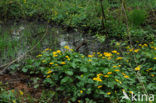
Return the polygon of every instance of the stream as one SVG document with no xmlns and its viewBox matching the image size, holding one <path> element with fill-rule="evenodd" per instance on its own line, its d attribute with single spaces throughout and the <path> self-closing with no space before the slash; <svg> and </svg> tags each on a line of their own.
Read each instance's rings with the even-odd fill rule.
<svg viewBox="0 0 156 103">
<path fill-rule="evenodd" d="M 30 56 L 34 56 L 38 55 L 41 51 L 47 48 L 51 48 L 53 50 L 61 49 L 66 45 L 75 50 L 83 41 L 85 41 L 88 43 L 85 45 L 80 46 L 80 47 L 77 52 L 83 53 L 83 54 L 87 55 L 92 53 L 95 52 L 108 50 L 108 48 L 105 41 L 105 43 L 100 42 L 95 36 L 91 36 L 90 34 L 84 34 L 76 29 L 68 31 L 65 30 L 61 27 L 53 25 L 50 25 L 46 23 L 40 22 L 33 22 L 19 21 L 21 22 L 9 23 L 4 25 L 0 24 L 0 65 L 2 65 L 18 57 L 23 54 L 30 49 L 39 42 L 39 43 L 29 54 Z M 44 37 L 42 41 L 40 41 L 46 31 L 47 31 L 47 33 L 45 37 Z"/>
</svg>

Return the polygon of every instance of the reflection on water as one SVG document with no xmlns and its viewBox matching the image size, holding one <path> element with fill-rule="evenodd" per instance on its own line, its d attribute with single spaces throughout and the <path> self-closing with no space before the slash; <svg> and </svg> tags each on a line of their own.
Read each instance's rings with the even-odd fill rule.
<svg viewBox="0 0 156 103">
<path fill-rule="evenodd" d="M 86 54 L 92 53 L 93 52 L 102 51 L 104 46 L 103 45 L 103 44 L 99 42 L 93 37 L 86 34 L 81 34 L 83 33 L 76 31 L 78 30 L 74 31 L 67 32 L 60 27 L 48 25 L 45 23 L 25 22 L 22 22 L 18 23 L 3 25 L 0 26 L 0 64 L 3 64 L 21 55 L 34 46 L 42 38 L 46 31 L 47 26 L 48 27 L 48 31 L 46 36 L 45 37 L 37 46 L 29 55 L 34 56 L 41 52 L 42 50 L 46 48 L 50 48 L 54 50 L 58 49 L 62 49 L 65 45 L 67 45 L 74 49 L 76 49 L 84 40 L 87 41 L 87 45 L 84 45 L 79 48 L 78 52 Z"/>
</svg>

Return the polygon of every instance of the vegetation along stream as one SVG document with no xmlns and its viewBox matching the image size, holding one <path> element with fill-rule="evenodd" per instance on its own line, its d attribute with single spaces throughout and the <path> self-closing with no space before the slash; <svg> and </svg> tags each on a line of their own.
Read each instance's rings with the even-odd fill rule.
<svg viewBox="0 0 156 103">
<path fill-rule="evenodd" d="M 0 0 L 0 103 L 156 103 L 156 0 Z"/>
</svg>

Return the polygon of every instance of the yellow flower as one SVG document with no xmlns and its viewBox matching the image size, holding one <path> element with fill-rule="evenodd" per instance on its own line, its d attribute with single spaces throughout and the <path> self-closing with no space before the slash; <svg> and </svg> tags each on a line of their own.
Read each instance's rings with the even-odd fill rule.
<svg viewBox="0 0 156 103">
<path fill-rule="evenodd" d="M 12 92 L 13 94 L 15 90 L 14 89 L 10 91 Z"/>
<path fill-rule="evenodd" d="M 46 61 L 47 60 L 42 60 L 42 63 L 45 63 Z"/>
<path fill-rule="evenodd" d="M 63 62 L 61 62 L 62 65 L 63 63 L 63 65 L 67 63 Z"/>
<path fill-rule="evenodd" d="M 113 50 L 112 53 L 119 53 L 115 50 Z"/>
<path fill-rule="evenodd" d="M 99 52 L 97 52 L 97 54 L 102 54 Z"/>
<path fill-rule="evenodd" d="M 47 51 L 51 49 L 47 48 L 44 50 Z"/>
<path fill-rule="evenodd" d="M 140 70 L 141 65 L 140 65 L 136 67 L 135 70 L 138 71 Z"/>
<path fill-rule="evenodd" d="M 51 65 L 55 63 L 51 62 L 49 64 Z"/>
<path fill-rule="evenodd" d="M 114 80 L 117 82 L 120 80 L 116 79 Z"/>
<path fill-rule="evenodd" d="M 59 55 L 53 55 L 53 57 L 57 57 Z"/>
<path fill-rule="evenodd" d="M 125 75 L 127 74 L 123 73 L 121 74 Z"/>
<path fill-rule="evenodd" d="M 61 53 L 61 50 L 58 50 L 55 52 L 60 53 Z"/>
<path fill-rule="evenodd" d="M 156 57 L 155 57 L 152 59 L 156 60 Z"/>
<path fill-rule="evenodd" d="M 103 87 L 101 86 L 101 85 L 97 87 L 99 88 Z"/>
<path fill-rule="evenodd" d="M 120 43 L 118 42 L 115 44 L 118 46 L 120 46 Z"/>
<path fill-rule="evenodd" d="M 97 77 L 98 78 L 93 78 L 93 80 L 97 81 L 102 82 L 101 78 Z"/>
<path fill-rule="evenodd" d="M 52 70 L 50 70 L 46 73 L 48 74 L 52 73 Z"/>
<path fill-rule="evenodd" d="M 49 78 L 51 76 L 49 75 L 45 78 Z"/>
<path fill-rule="evenodd" d="M 16 100 L 11 101 L 14 103 L 17 103 Z"/>
<path fill-rule="evenodd" d="M 125 92 L 125 90 L 123 89 L 121 90 Z"/>
<path fill-rule="evenodd" d="M 152 74 L 150 75 L 153 77 L 156 75 Z"/>
<path fill-rule="evenodd" d="M 129 61 L 130 60 L 126 60 L 127 64 Z"/>
<path fill-rule="evenodd" d="M 91 59 L 87 60 L 90 62 L 93 60 Z"/>
<path fill-rule="evenodd" d="M 41 57 L 43 55 L 41 54 L 40 54 L 35 57 Z"/>
<path fill-rule="evenodd" d="M 104 74 L 101 73 L 97 74 L 97 77 L 99 77 L 103 75 Z"/>
<path fill-rule="evenodd" d="M 113 55 L 111 53 L 105 52 L 104 51 L 104 55 L 107 57 L 111 57 Z"/>
<path fill-rule="evenodd" d="M 81 89 L 80 93 L 82 94 L 83 92 Z"/>
<path fill-rule="evenodd" d="M 69 46 L 64 46 L 65 49 L 70 49 Z"/>
<path fill-rule="evenodd" d="M 110 74 L 112 74 L 112 72 L 111 72 L 106 73 L 109 75 Z"/>
<path fill-rule="evenodd" d="M 136 49 L 133 51 L 137 53 L 139 50 L 140 49 Z"/>
<path fill-rule="evenodd" d="M 152 44 L 155 42 L 150 42 Z"/>
<path fill-rule="evenodd" d="M 82 56 L 80 57 L 84 58 L 84 56 Z"/>
<path fill-rule="evenodd" d="M 121 67 L 121 65 L 118 65 L 118 67 Z"/>
<path fill-rule="evenodd" d="M 142 44 L 139 44 L 139 46 L 142 46 Z"/>
<path fill-rule="evenodd" d="M 66 56 L 64 57 L 69 58 L 69 56 Z"/>
<path fill-rule="evenodd" d="M 110 76 L 106 75 L 104 75 L 105 78 L 106 76 L 106 78 Z"/>
<path fill-rule="evenodd" d="M 116 58 L 116 60 L 120 60 L 124 58 L 121 57 L 117 57 L 119 58 Z"/>
<path fill-rule="evenodd" d="M 116 68 L 118 66 L 113 66 L 113 68 Z"/>
<path fill-rule="evenodd" d="M 107 92 L 107 95 L 110 95 L 111 93 L 112 92 Z"/>
<path fill-rule="evenodd" d="M 143 45 L 146 47 L 149 45 L 145 44 Z"/>
<path fill-rule="evenodd" d="M 129 91 L 130 94 L 133 94 L 133 91 Z"/>
<path fill-rule="evenodd" d="M 90 56 L 90 58 L 94 56 L 92 55 L 88 55 L 89 58 Z"/>
<path fill-rule="evenodd" d="M 51 53 L 54 55 L 55 55 L 58 53 L 56 52 Z"/>
<path fill-rule="evenodd" d="M 120 80 L 116 79 L 115 80 L 115 81 L 120 83 L 121 85 L 122 83 Z"/>
<path fill-rule="evenodd" d="M 99 54 L 98 57 L 101 57 L 102 55 L 103 54 Z"/>
<path fill-rule="evenodd" d="M 124 78 L 129 78 L 129 76 L 125 75 Z"/>
<path fill-rule="evenodd" d="M 131 52 L 135 49 L 132 48 L 128 50 L 130 51 Z"/>
<path fill-rule="evenodd" d="M 121 70 L 117 69 L 114 71 L 118 72 Z"/>
<path fill-rule="evenodd" d="M 24 94 L 21 90 L 19 91 L 20 95 L 23 95 Z"/>
</svg>

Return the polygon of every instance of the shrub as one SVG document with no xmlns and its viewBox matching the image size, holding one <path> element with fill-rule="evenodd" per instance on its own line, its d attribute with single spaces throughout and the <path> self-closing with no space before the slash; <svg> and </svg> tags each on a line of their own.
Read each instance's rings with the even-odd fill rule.
<svg viewBox="0 0 156 103">
<path fill-rule="evenodd" d="M 144 10 L 135 9 L 133 10 L 129 13 L 129 22 L 135 25 L 137 25 L 137 26 L 142 24 L 145 23 L 145 22 L 147 15 L 146 11 Z"/>
</svg>

